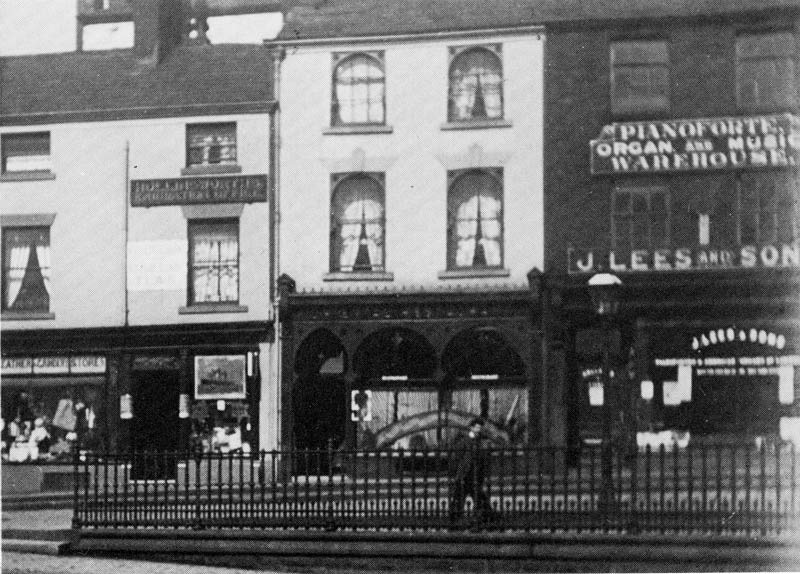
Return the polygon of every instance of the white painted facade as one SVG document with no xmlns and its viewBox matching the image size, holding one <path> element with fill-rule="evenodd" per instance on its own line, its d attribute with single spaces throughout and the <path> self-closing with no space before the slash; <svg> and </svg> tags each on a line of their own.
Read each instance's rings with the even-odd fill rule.
<svg viewBox="0 0 800 574">
<path fill-rule="evenodd" d="M 125 324 L 125 280 L 128 287 L 128 324 L 132 326 L 208 322 L 267 320 L 271 315 L 269 300 L 269 212 L 267 202 L 243 205 L 240 221 L 240 269 L 239 304 L 248 310 L 242 313 L 179 314 L 179 309 L 187 305 L 188 222 L 182 206 L 127 207 L 131 179 L 179 178 L 186 163 L 186 125 L 194 123 L 237 122 L 237 161 L 243 175 L 268 173 L 268 114 L 260 114 L 65 124 L 4 128 L 0 134 L 19 132 L 50 132 L 52 179 L 25 181 L 0 181 L 0 209 L 4 215 L 27 214 L 55 214 L 50 236 L 52 273 L 50 312 L 56 317 L 44 320 L 3 320 L 4 328 L 15 329 L 119 326 Z M 208 218 L 218 217 L 214 207 L 209 208 Z M 127 266 L 126 261 L 126 215 L 127 219 Z"/>
<path fill-rule="evenodd" d="M 186 163 L 186 125 L 196 123 L 236 122 L 237 163 L 243 175 L 268 174 L 269 114 L 253 114 L 5 127 L 0 134 L 50 132 L 51 178 L 12 182 L 0 176 L 0 211 L 5 225 L 19 215 L 46 214 L 55 215 L 50 231 L 51 270 L 49 287 L 51 319 L 15 319 L 19 315 L 4 313 L 1 327 L 5 330 L 59 329 L 263 321 L 272 319 L 270 296 L 269 204 L 264 202 L 203 207 L 210 219 L 239 211 L 239 307 L 235 313 L 181 313 L 187 306 L 188 276 L 188 223 L 184 206 L 130 207 L 130 179 L 180 178 Z M 275 446 L 277 407 L 275 400 L 272 344 L 261 343 L 259 359 L 261 376 L 260 443 L 265 449 Z"/>
<path fill-rule="evenodd" d="M 367 43 L 338 41 L 334 43 L 287 45 L 280 72 L 280 270 L 296 280 L 298 290 L 441 288 L 450 285 L 525 284 L 525 274 L 534 267 L 543 268 L 543 64 L 544 34 L 537 30 L 412 38 Z M 504 271 L 499 277 L 439 278 L 447 268 L 447 173 L 454 170 L 499 167 L 503 168 Z M 385 264 L 392 281 L 329 281 L 331 175 L 346 172 L 383 172 L 385 176 Z M 442 129 L 447 120 L 449 48 L 489 44 L 501 46 L 503 73 L 504 127 Z M 333 54 L 362 51 L 384 53 L 387 133 L 330 134 Z"/>
</svg>

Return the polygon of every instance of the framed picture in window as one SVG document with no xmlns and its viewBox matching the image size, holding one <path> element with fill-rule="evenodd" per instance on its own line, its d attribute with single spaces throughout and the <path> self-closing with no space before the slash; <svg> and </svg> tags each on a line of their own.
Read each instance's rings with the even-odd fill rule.
<svg viewBox="0 0 800 574">
<path fill-rule="evenodd" d="M 245 372 L 246 364 L 245 355 L 214 355 L 212 356 L 196 356 L 194 368 L 195 378 L 195 399 L 201 400 L 222 399 L 246 399 L 246 385 Z"/>
</svg>

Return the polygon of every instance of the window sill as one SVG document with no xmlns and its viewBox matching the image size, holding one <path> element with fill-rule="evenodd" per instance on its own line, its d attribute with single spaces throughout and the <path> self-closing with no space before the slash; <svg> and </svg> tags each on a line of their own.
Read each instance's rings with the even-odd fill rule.
<svg viewBox="0 0 800 574">
<path fill-rule="evenodd" d="M 9 311 L 2 311 L 0 314 L 0 319 L 6 321 L 43 320 L 55 320 L 55 314 L 50 312 L 31 312 Z"/>
<path fill-rule="evenodd" d="M 244 313 L 248 312 L 248 307 L 243 305 L 228 303 L 207 303 L 188 306 L 183 306 L 178 309 L 178 314 L 182 315 L 197 314 L 228 313 Z"/>
<path fill-rule="evenodd" d="M 441 130 L 459 130 L 480 129 L 503 128 L 509 128 L 513 125 L 511 121 L 503 119 L 489 119 L 485 120 L 468 120 L 448 122 L 441 125 Z"/>
<path fill-rule="evenodd" d="M 393 128 L 389 125 L 377 124 L 355 124 L 351 125 L 334 126 L 323 129 L 323 135 L 343 135 L 366 134 L 388 134 L 393 132 Z"/>
<path fill-rule="evenodd" d="M 56 176 L 52 171 L 31 171 L 29 172 L 8 172 L 0 175 L 0 182 L 38 181 L 43 180 L 54 180 Z"/>
<path fill-rule="evenodd" d="M 394 281 L 394 274 L 390 272 L 332 272 L 324 275 L 323 277 L 323 281 Z"/>
<path fill-rule="evenodd" d="M 234 174 L 243 172 L 241 166 L 237 164 L 221 164 L 217 165 L 211 165 L 191 166 L 182 168 L 180 172 L 182 176 L 198 176 L 224 174 Z"/>
<path fill-rule="evenodd" d="M 438 272 L 438 279 L 450 279 L 473 278 L 498 277 L 506 277 L 510 276 L 510 270 L 503 268 L 464 268 L 466 269 L 448 270 Z"/>
</svg>

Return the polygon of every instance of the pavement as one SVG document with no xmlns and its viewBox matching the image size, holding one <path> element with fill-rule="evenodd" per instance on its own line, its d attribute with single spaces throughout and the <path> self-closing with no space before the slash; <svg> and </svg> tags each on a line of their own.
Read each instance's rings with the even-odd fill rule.
<svg viewBox="0 0 800 574">
<path fill-rule="evenodd" d="M 128 560 L 86 557 L 46 556 L 4 551 L 2 557 L 2 573 L 7 574 L 40 574 L 73 573 L 85 574 L 92 573 L 137 574 L 252 574 L 253 570 L 212 566 L 191 565 L 171 563 L 162 563 Z"/>
</svg>

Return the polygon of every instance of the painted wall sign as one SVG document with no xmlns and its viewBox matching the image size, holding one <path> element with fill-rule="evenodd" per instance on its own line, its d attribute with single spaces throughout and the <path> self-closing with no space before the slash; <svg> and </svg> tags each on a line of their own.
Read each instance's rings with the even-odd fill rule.
<svg viewBox="0 0 800 574">
<path fill-rule="evenodd" d="M 57 374 L 101 374 L 106 372 L 106 357 L 98 355 L 81 355 L 75 356 L 9 357 L 2 357 L 2 375 L 23 375 L 40 374 L 44 375 Z"/>
<path fill-rule="evenodd" d="M 568 273 L 583 273 L 601 271 L 622 272 L 726 269 L 743 268 L 800 268 L 800 244 L 790 244 L 757 246 L 747 245 L 732 249 L 718 249 L 703 247 L 696 248 L 682 247 L 675 249 L 638 250 L 626 251 L 568 248 Z"/>
<path fill-rule="evenodd" d="M 131 206 L 136 207 L 224 203 L 247 203 L 267 201 L 267 175 L 246 175 L 244 176 L 224 176 L 139 180 L 131 180 Z"/>
<path fill-rule="evenodd" d="M 734 117 L 646 121 L 615 123 L 604 127 L 599 138 L 590 142 L 592 174 L 660 173 L 668 172 L 727 170 L 749 168 L 782 168 L 800 165 L 800 117 L 788 114 L 752 117 Z"/>
<path fill-rule="evenodd" d="M 174 240 L 149 240 L 128 242 L 128 290 L 133 291 L 146 291 L 150 290 L 161 291 L 186 289 L 188 241 L 184 239 Z"/>
</svg>

